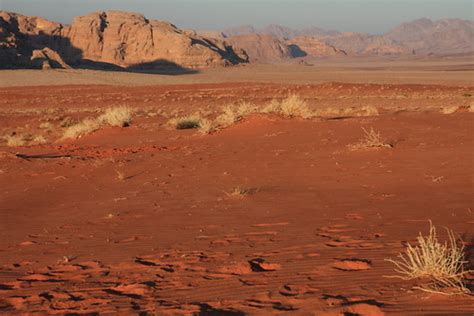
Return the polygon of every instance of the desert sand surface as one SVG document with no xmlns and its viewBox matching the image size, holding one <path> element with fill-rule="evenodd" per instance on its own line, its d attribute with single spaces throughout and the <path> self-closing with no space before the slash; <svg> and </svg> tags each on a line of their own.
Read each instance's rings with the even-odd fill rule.
<svg viewBox="0 0 474 316">
<path fill-rule="evenodd" d="M 43 140 L 12 147 L 0 142 L 0 312 L 7 314 L 132 314 L 263 315 L 293 313 L 297 315 L 435 315 L 470 315 L 474 311 L 474 296 L 429 293 L 415 289 L 424 281 L 395 279 L 394 265 L 384 260 L 404 252 L 407 242 L 413 243 L 420 232 L 427 234 L 431 219 L 443 241 L 446 237 L 445 226 L 460 234 L 466 246 L 467 268 L 474 268 L 473 158 L 474 132 L 472 65 L 467 59 L 448 60 L 356 62 L 314 62 L 314 66 L 294 65 L 263 65 L 207 70 L 194 74 L 175 76 L 79 70 L 13 70 L 0 72 L 0 135 L 30 135 L 29 139 Z M 166 123 L 172 118 L 200 112 L 212 121 L 225 105 L 247 102 L 260 105 L 295 94 L 304 99 L 312 110 L 352 109 L 344 114 L 310 118 L 286 118 L 276 114 L 248 114 L 230 126 L 205 135 L 194 129 L 177 130 Z M 124 104 L 135 111 L 130 127 L 103 127 L 78 139 L 61 140 L 68 123 L 96 117 L 107 108 Z M 353 147 L 364 138 L 364 129 L 378 131 L 388 145 L 380 148 Z M 378 110 L 365 115 L 351 115 L 365 106 Z M 467 276 L 467 287 L 473 289 L 473 274 Z"/>
<path fill-rule="evenodd" d="M 193 84 L 198 83 L 241 82 L 255 82 L 292 83 L 297 84 L 335 82 L 358 83 L 434 84 L 457 85 L 472 85 L 474 78 L 474 66 L 472 54 L 458 56 L 436 57 L 359 57 L 329 58 L 308 59 L 304 62 L 292 60 L 274 64 L 243 64 L 233 67 L 201 69 L 185 75 L 161 74 L 157 71 L 148 73 L 71 69 L 73 70 L 55 69 L 44 72 L 36 70 L 1 70 L 0 86 L 6 87 L 15 86 L 57 85 L 76 84 L 131 85 Z"/>
</svg>

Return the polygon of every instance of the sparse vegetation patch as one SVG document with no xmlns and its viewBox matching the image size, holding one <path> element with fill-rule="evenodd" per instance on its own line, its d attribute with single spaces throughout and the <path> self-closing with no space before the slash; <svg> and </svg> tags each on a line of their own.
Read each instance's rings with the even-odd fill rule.
<svg viewBox="0 0 474 316">
<path fill-rule="evenodd" d="M 117 106 L 119 107 L 114 107 L 106 109 L 104 113 L 98 117 L 98 121 L 107 125 L 114 126 L 123 127 L 127 127 L 131 124 L 132 120 L 132 110 L 125 106 Z"/>
<path fill-rule="evenodd" d="M 72 139 L 79 138 L 83 136 L 93 132 L 105 126 L 111 126 L 126 127 L 130 125 L 132 121 L 132 110 L 125 106 L 115 107 L 106 109 L 104 113 L 98 117 L 94 119 L 92 118 L 88 118 L 78 123 L 69 126 L 69 121 L 65 125 L 67 127 L 63 135 L 62 139 Z M 63 125 L 61 122 L 61 126 Z"/>
<path fill-rule="evenodd" d="M 297 95 L 292 95 L 280 101 L 276 100 L 272 100 L 267 106 L 260 110 L 260 112 L 265 113 L 274 113 L 279 114 L 285 117 L 300 117 L 306 119 L 312 118 L 314 115 L 307 105 L 306 101 Z"/>
<path fill-rule="evenodd" d="M 470 293 L 469 289 L 465 286 L 463 281 L 465 276 L 472 271 L 464 271 L 464 265 L 466 264 L 463 244 L 462 240 L 456 238 L 453 231 L 446 229 L 448 234 L 448 241 L 444 243 L 439 242 L 437 236 L 435 227 L 430 221 L 430 230 L 428 236 L 424 236 L 420 233 L 417 239 L 418 245 L 414 246 L 408 244 L 405 252 L 399 255 L 397 260 L 385 259 L 396 266 L 395 270 L 402 276 L 395 276 L 406 280 L 417 279 L 425 280 L 428 282 L 416 288 L 424 291 L 448 294 L 455 294 Z"/>
<path fill-rule="evenodd" d="M 236 187 L 229 192 L 225 192 L 227 196 L 237 198 L 242 198 L 249 195 L 256 193 L 257 190 L 252 188 Z"/>
<path fill-rule="evenodd" d="M 364 129 L 366 128 L 362 128 L 365 134 L 365 137 L 358 143 L 357 144 L 349 145 L 349 148 L 353 150 L 364 149 L 368 149 L 375 148 L 373 149 L 382 148 L 392 148 L 393 146 L 385 141 L 382 137 L 379 132 L 377 132 L 372 128 L 369 130 Z"/>
</svg>

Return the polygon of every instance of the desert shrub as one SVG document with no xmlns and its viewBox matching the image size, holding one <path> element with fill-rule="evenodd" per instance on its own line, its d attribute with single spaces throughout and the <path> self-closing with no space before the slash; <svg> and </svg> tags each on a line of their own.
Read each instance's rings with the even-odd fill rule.
<svg viewBox="0 0 474 316">
<path fill-rule="evenodd" d="M 452 114 L 458 111 L 459 110 L 459 106 L 446 106 L 441 109 L 441 113 L 446 114 Z"/>
<path fill-rule="evenodd" d="M 12 135 L 7 135 L 2 138 L 5 140 L 8 147 L 17 147 L 26 145 L 26 140 L 22 135 L 14 134 Z"/>
<path fill-rule="evenodd" d="M 211 132 L 214 130 L 214 126 L 211 121 L 205 118 L 199 114 L 195 114 L 186 116 L 170 119 L 167 124 L 179 130 L 186 129 L 199 129 L 201 133 L 205 133 L 206 134 Z"/>
<path fill-rule="evenodd" d="M 39 126 L 40 129 L 52 130 L 54 128 L 53 124 L 52 124 L 49 122 L 42 122 Z"/>
<path fill-rule="evenodd" d="M 83 136 L 93 132 L 99 129 L 104 126 L 111 126 L 126 127 L 130 125 L 132 121 L 132 111 L 128 107 L 124 106 L 119 106 L 106 109 L 104 113 L 98 117 L 94 119 L 92 118 L 88 118 L 78 123 L 68 126 L 64 132 L 62 139 L 79 138 Z"/>
<path fill-rule="evenodd" d="M 395 265 L 395 271 L 401 274 L 401 276 L 395 276 L 404 279 L 422 279 L 429 282 L 417 288 L 425 291 L 449 294 L 464 293 L 470 292 L 465 286 L 463 282 L 464 276 L 471 271 L 464 271 L 465 260 L 464 247 L 461 239 L 456 238 L 453 231 L 446 229 L 448 234 L 448 241 L 441 244 L 438 240 L 435 227 L 430 221 L 430 230 L 428 236 L 424 236 L 420 233 L 417 239 L 418 245 L 414 246 L 408 243 L 405 253 L 400 253 L 397 260 L 385 259 Z"/>
<path fill-rule="evenodd" d="M 211 120 L 206 119 L 202 119 L 200 122 L 199 127 L 199 131 L 204 134 L 208 134 L 214 131 L 215 129 L 215 127 Z"/>
<path fill-rule="evenodd" d="M 290 95 L 290 96 L 280 101 L 276 100 L 272 100 L 268 105 L 263 108 L 260 112 L 265 113 L 274 113 L 279 114 L 286 117 L 301 117 L 306 119 L 311 118 L 313 114 L 306 104 L 306 101 L 297 95 Z"/>
<path fill-rule="evenodd" d="M 377 132 L 372 128 L 369 130 L 364 129 L 366 128 L 362 128 L 365 134 L 365 136 L 359 143 L 351 145 L 348 147 L 354 150 L 368 148 L 392 148 L 393 146 L 385 141 L 382 137 L 379 132 Z"/>
<path fill-rule="evenodd" d="M 312 112 L 307 105 L 306 101 L 297 95 L 290 95 L 290 96 L 280 101 L 276 100 L 272 100 L 268 105 L 263 108 L 260 112 L 265 113 L 275 113 L 287 117 L 300 117 L 306 119 L 308 119 L 314 116 Z"/>
<path fill-rule="evenodd" d="M 259 112 L 258 108 L 254 105 L 250 103 L 246 102 L 242 102 L 235 105 L 228 105 L 224 107 L 222 113 L 216 119 L 216 125 L 220 127 L 226 127 L 231 125 L 241 120 L 244 116 Z"/>
<path fill-rule="evenodd" d="M 105 110 L 104 114 L 98 117 L 98 121 L 103 124 L 106 124 L 111 126 L 126 127 L 130 125 L 132 121 L 132 111 L 129 107 L 123 106 L 119 106 L 117 107 L 112 107 Z"/>
<path fill-rule="evenodd" d="M 14 134 L 4 136 L 3 138 L 6 142 L 7 147 L 17 147 L 29 145 L 36 145 L 43 144 L 47 142 L 43 135 L 39 135 L 23 134 L 21 135 L 16 133 L 12 133 Z"/>
<path fill-rule="evenodd" d="M 65 139 L 72 139 L 79 138 L 83 136 L 93 132 L 99 129 L 100 129 L 101 125 L 99 121 L 96 119 L 88 118 L 78 123 L 68 127 L 64 132 L 62 138 Z"/>
<path fill-rule="evenodd" d="M 318 109 L 314 112 L 314 116 L 323 117 L 355 117 L 372 116 L 376 116 L 380 113 L 377 108 L 373 106 L 364 106 L 360 107 L 338 108 L 329 107 L 329 108 Z"/>
<path fill-rule="evenodd" d="M 47 141 L 44 136 L 40 135 L 38 135 L 34 137 L 33 136 L 32 143 L 36 145 L 43 144 L 47 143 Z"/>
<path fill-rule="evenodd" d="M 235 187 L 229 192 L 225 192 L 227 196 L 237 198 L 242 198 L 249 195 L 256 193 L 257 190 L 252 188 L 236 187 Z"/>
<path fill-rule="evenodd" d="M 281 101 L 281 108 L 280 113 L 285 116 L 290 117 L 301 117 L 305 119 L 311 118 L 313 114 L 310 109 L 309 109 L 305 100 L 296 95 L 292 95 L 287 98 Z"/>
</svg>

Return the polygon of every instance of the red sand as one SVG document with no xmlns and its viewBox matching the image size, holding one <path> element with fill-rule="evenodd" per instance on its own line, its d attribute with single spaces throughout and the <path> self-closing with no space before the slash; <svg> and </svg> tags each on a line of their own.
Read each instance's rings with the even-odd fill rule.
<svg viewBox="0 0 474 316">
<path fill-rule="evenodd" d="M 473 101 L 462 95 L 470 88 L 437 86 L 328 84 L 299 86 L 243 83 L 144 87 L 74 86 L 0 89 L 1 109 L 15 109 L 16 115 L 3 113 L 0 119 L 4 129 L 26 124 L 35 125 L 44 113 L 26 114 L 21 110 L 57 108 L 102 108 L 119 102 L 140 108 L 162 108 L 166 112 L 243 99 L 258 103 L 293 92 L 308 98 L 313 106 L 347 106 L 374 105 L 387 110 L 377 117 L 330 120 L 283 119 L 276 116 L 254 115 L 229 128 L 210 135 L 202 135 L 192 130 L 168 130 L 158 124 L 159 118 L 138 116 L 130 128 L 112 128 L 101 130 L 79 140 L 31 147 L 0 148 L 0 313 L 138 313 L 142 310 L 159 314 L 234 313 L 266 314 L 293 311 L 299 314 L 343 314 L 380 315 L 389 311 L 404 314 L 468 314 L 473 312 L 473 296 L 446 296 L 426 293 L 411 288 L 421 283 L 385 277 L 396 275 L 392 264 L 383 260 L 396 257 L 407 241 L 413 242 L 420 231 L 427 233 L 430 219 L 436 225 L 442 238 L 447 237 L 442 227 L 450 227 L 464 238 L 472 269 L 474 230 L 473 181 L 474 115 L 470 113 L 441 114 L 431 109 L 452 104 L 465 105 Z M 378 130 L 394 148 L 353 151 L 347 147 L 363 138 L 362 127 Z M 249 189 L 250 194 L 238 198 L 227 194 L 237 187 Z M 398 110 L 417 108 L 416 112 Z"/>
</svg>

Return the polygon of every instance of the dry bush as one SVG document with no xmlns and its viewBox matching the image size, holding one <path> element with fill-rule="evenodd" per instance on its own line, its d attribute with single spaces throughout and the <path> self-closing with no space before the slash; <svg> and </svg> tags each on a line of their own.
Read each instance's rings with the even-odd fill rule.
<svg viewBox="0 0 474 316">
<path fill-rule="evenodd" d="M 36 145 L 43 144 L 47 143 L 47 140 L 43 137 L 45 136 L 39 135 L 38 135 L 34 137 L 31 142 Z"/>
<path fill-rule="evenodd" d="M 6 142 L 7 147 L 17 147 L 29 145 L 37 145 L 46 143 L 48 141 L 42 135 L 38 135 L 34 136 L 30 134 L 24 134 L 22 135 L 14 133 L 13 134 L 4 136 L 3 138 Z"/>
<path fill-rule="evenodd" d="M 259 111 L 262 113 L 279 113 L 281 106 L 281 104 L 279 100 L 273 99 L 264 107 Z"/>
<path fill-rule="evenodd" d="M 360 149 L 375 148 L 392 148 L 393 146 L 385 141 L 381 136 L 379 132 L 377 132 L 372 128 L 368 131 L 364 128 L 362 128 L 365 134 L 365 137 L 358 143 L 353 145 L 349 145 L 349 149 L 350 148 L 354 150 Z"/>
<path fill-rule="evenodd" d="M 255 193 L 256 191 L 255 189 L 239 187 L 235 187 L 229 192 L 225 192 L 227 196 L 237 198 L 242 198 L 251 194 Z"/>
<path fill-rule="evenodd" d="M 441 109 L 441 113 L 446 114 L 451 114 L 455 113 L 459 110 L 459 106 L 446 106 Z"/>
<path fill-rule="evenodd" d="M 363 106 L 361 107 L 339 108 L 329 108 L 319 109 L 314 112 L 314 116 L 323 117 L 357 117 L 372 116 L 376 116 L 380 114 L 377 108 L 373 106 Z"/>
<path fill-rule="evenodd" d="M 68 116 L 64 118 L 63 118 L 60 123 L 60 127 L 66 128 L 74 125 L 78 123 L 78 121 Z"/>
<path fill-rule="evenodd" d="M 286 117 L 300 117 L 306 119 L 313 117 L 314 115 L 307 105 L 306 101 L 297 95 L 292 95 L 280 101 L 272 100 L 268 105 L 263 108 L 260 112 L 265 113 L 274 113 L 279 114 Z"/>
<path fill-rule="evenodd" d="M 99 121 L 96 119 L 94 119 L 89 118 L 67 128 L 64 132 L 62 139 L 71 139 L 79 138 L 83 136 L 93 132 L 99 129 L 100 129 L 101 125 Z"/>
<path fill-rule="evenodd" d="M 223 113 L 219 115 L 216 119 L 216 124 L 220 127 L 226 127 L 231 125 L 241 119 L 241 118 L 235 110 L 230 106 L 227 106 L 223 108 Z"/>
<path fill-rule="evenodd" d="M 469 289 L 465 287 L 463 280 L 466 274 L 472 271 L 464 271 L 465 260 L 464 248 L 462 240 L 456 238 L 454 232 L 448 229 L 447 230 L 449 242 L 441 243 L 437 240 L 436 229 L 430 221 L 430 231 L 428 236 L 424 236 L 420 233 L 417 239 L 419 245 L 415 246 L 408 244 L 405 252 L 398 255 L 399 260 L 385 259 L 396 266 L 395 270 L 402 276 L 394 276 L 405 280 L 418 279 L 428 280 L 428 283 L 416 288 L 424 291 L 448 294 L 453 294 L 470 293 Z"/>
<path fill-rule="evenodd" d="M 312 118 L 313 114 L 307 105 L 306 101 L 300 97 L 296 95 L 292 95 L 287 98 L 281 101 L 281 108 L 280 113 L 287 117 L 300 117 L 306 119 Z"/>
<path fill-rule="evenodd" d="M 54 125 L 49 122 L 42 122 L 39 126 L 40 129 L 52 130 L 54 127 Z"/>
<path fill-rule="evenodd" d="M 94 119 L 88 118 L 76 124 L 68 126 L 63 135 L 62 139 L 79 138 L 83 136 L 93 132 L 99 129 L 104 126 L 113 126 L 126 127 L 130 125 L 132 121 L 132 111 L 128 107 L 124 106 L 115 107 L 106 109 L 104 113 L 98 117 Z"/>
<path fill-rule="evenodd" d="M 119 107 L 114 107 L 106 109 L 104 113 L 96 119 L 100 122 L 111 126 L 126 127 L 130 126 L 132 119 L 132 110 L 125 106 L 117 106 Z"/>
<path fill-rule="evenodd" d="M 202 134 L 208 134 L 214 131 L 215 131 L 215 127 L 213 123 L 209 120 L 207 119 L 203 119 L 200 121 L 199 130 Z"/>
<path fill-rule="evenodd" d="M 466 112 L 473 113 L 474 111 L 474 103 L 469 105 L 455 106 L 447 106 L 440 109 L 441 113 L 446 114 L 451 114 L 459 112 Z"/>
<path fill-rule="evenodd" d="M 26 145 L 26 140 L 23 136 L 16 134 L 12 134 L 14 135 L 7 135 L 2 138 L 6 141 L 8 147 L 17 147 Z"/>
<path fill-rule="evenodd" d="M 203 133 L 208 133 L 212 132 L 214 128 L 211 121 L 208 120 L 199 114 L 189 115 L 184 117 L 180 117 L 169 120 L 167 124 L 172 126 L 177 129 L 199 129 Z"/>
<path fill-rule="evenodd" d="M 117 177 L 118 180 L 123 181 L 126 179 L 125 174 L 123 171 L 120 171 L 116 169 L 114 169 L 116 173 Z"/>
<path fill-rule="evenodd" d="M 246 102 L 241 102 L 240 104 L 234 105 L 229 105 L 223 108 L 223 113 L 216 118 L 216 125 L 220 127 L 227 127 L 241 120 L 244 116 L 259 112 L 258 108 L 254 105 L 250 103 Z"/>
</svg>

